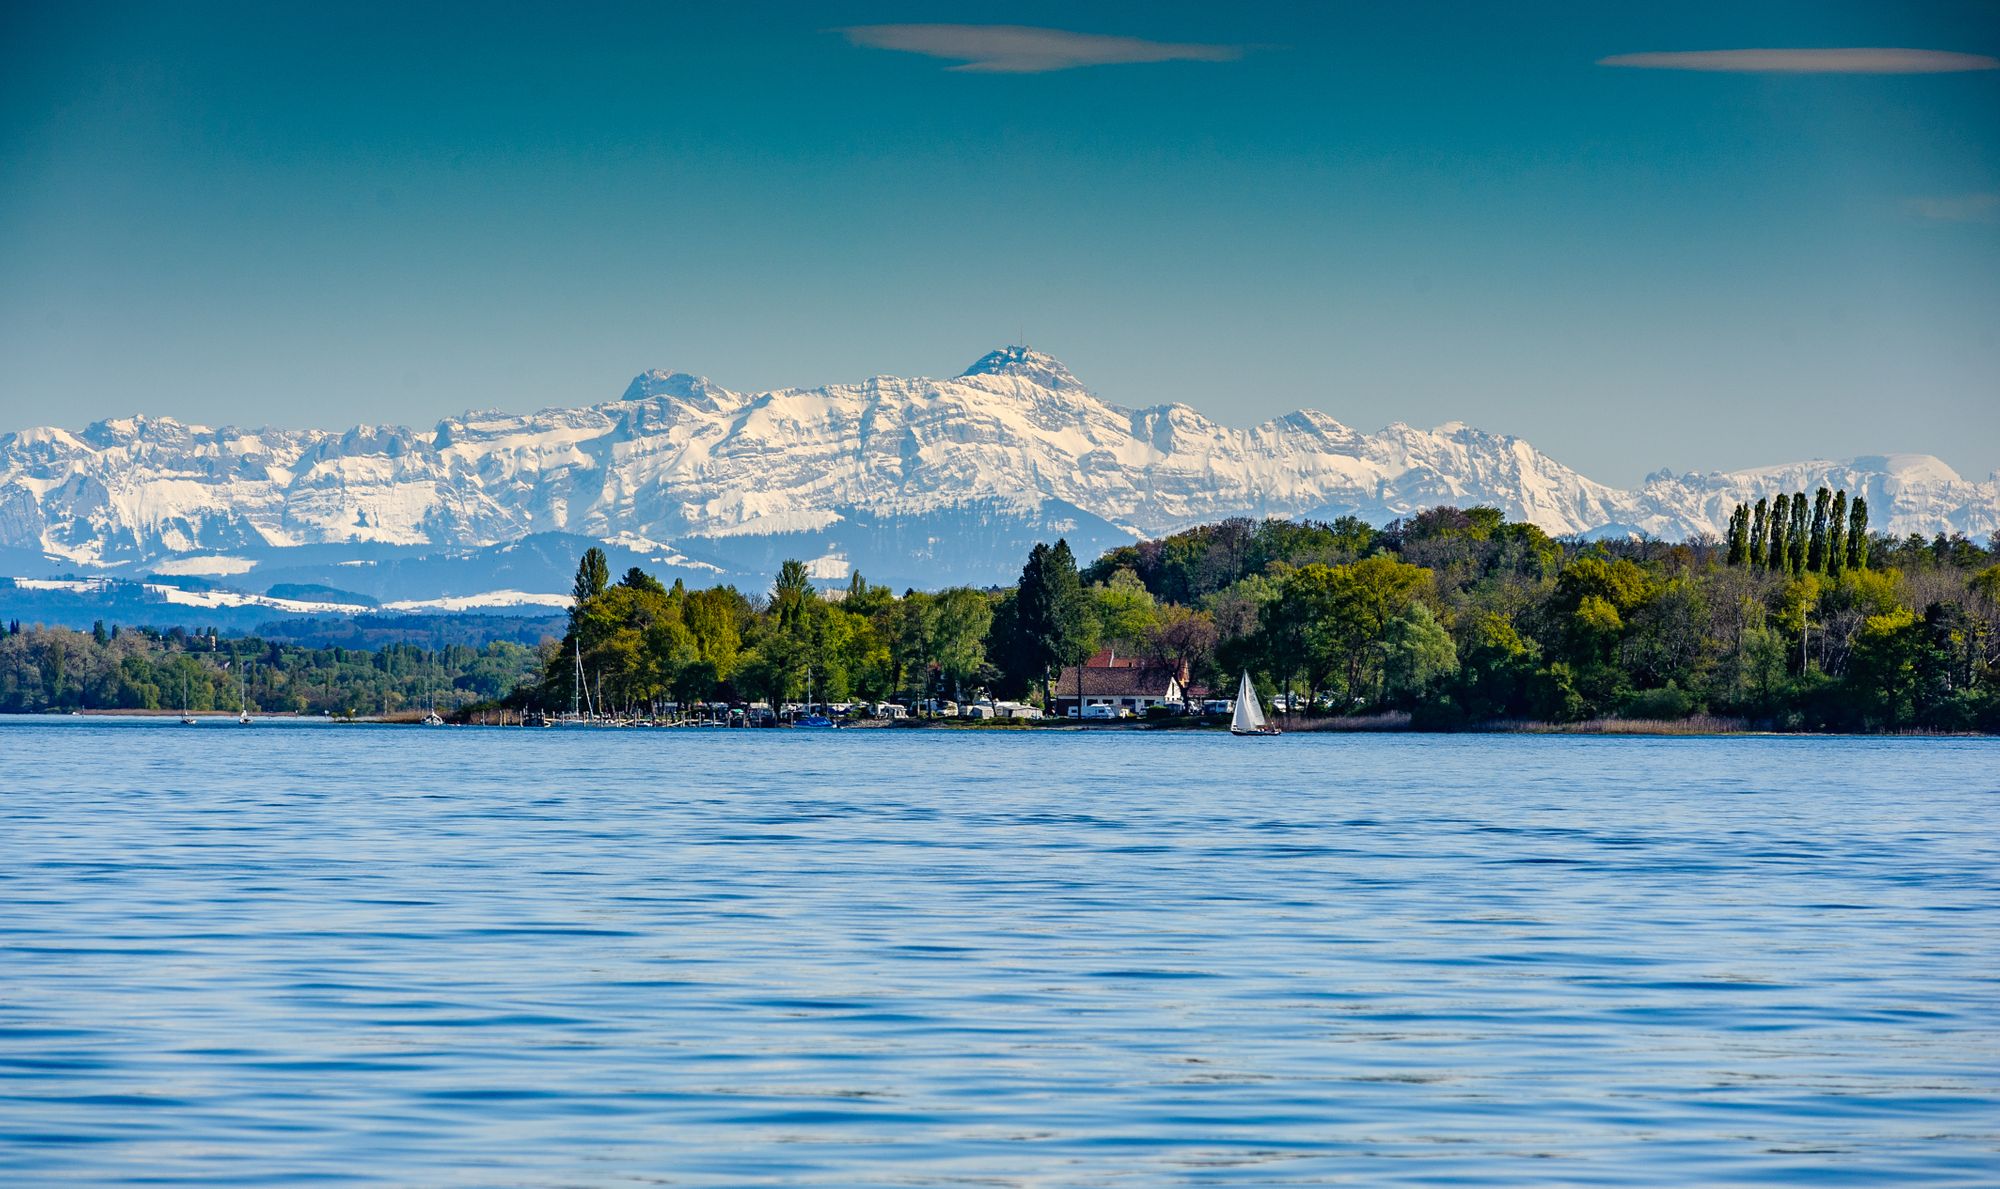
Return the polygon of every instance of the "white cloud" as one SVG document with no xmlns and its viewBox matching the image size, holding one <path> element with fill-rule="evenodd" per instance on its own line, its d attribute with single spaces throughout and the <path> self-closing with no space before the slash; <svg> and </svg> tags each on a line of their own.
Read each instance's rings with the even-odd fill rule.
<svg viewBox="0 0 2000 1189">
<path fill-rule="evenodd" d="M 2000 191 L 1951 196 L 1911 198 L 1905 204 L 1906 211 L 1915 217 L 1932 221 L 1978 223 L 2000 221 Z"/>
<path fill-rule="evenodd" d="M 1835 74 L 1915 74 L 1946 73 L 2000 69 L 2000 60 L 1989 56 L 1943 51 L 1896 48 L 1840 48 L 1832 49 L 1754 49 L 1622 54 L 1597 60 L 1602 66 L 1713 72 Z"/>
<path fill-rule="evenodd" d="M 1159 42 L 1138 38 L 1088 34 L 1028 26 L 940 24 L 889 24 L 846 27 L 838 30 L 854 45 L 922 54 L 960 63 L 948 68 L 954 71 L 996 73 L 1037 73 L 1094 65 L 1194 61 L 1219 62 L 1240 59 L 1243 50 L 1238 46 Z"/>
</svg>

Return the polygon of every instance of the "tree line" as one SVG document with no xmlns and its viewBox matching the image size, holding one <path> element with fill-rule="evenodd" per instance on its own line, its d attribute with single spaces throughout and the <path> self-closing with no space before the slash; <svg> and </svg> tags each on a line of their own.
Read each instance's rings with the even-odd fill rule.
<svg viewBox="0 0 2000 1189">
<path fill-rule="evenodd" d="M 462 706 L 505 696 L 536 672 L 540 657 L 534 650 L 501 640 L 481 647 L 454 645 L 433 649 L 405 642 L 373 648 L 314 648 L 252 636 L 229 638 L 217 634 L 96 624 L 90 632 L 14 622 L 0 636 L 0 712 L 64 712 L 74 710 L 218 710 L 351 715 L 403 711 L 436 706 L 444 714 Z"/>
<path fill-rule="evenodd" d="M 1248 670 L 1265 694 L 1292 693 L 1303 714 L 1409 713 L 1415 726 L 1447 729 L 1518 720 L 1572 721 L 1605 717 L 1674 719 L 1705 713 L 1784 730 L 2000 730 L 2000 541 L 1869 535 L 1866 502 L 1823 490 L 1812 502 L 1799 493 L 1738 508 L 1725 541 L 1561 541 L 1489 508 L 1434 508 L 1379 529 L 1351 516 L 1328 522 L 1233 519 L 1113 550 L 1081 567 L 1064 541 L 1034 546 L 1013 586 L 895 593 L 853 574 L 821 591 L 802 562 L 786 561 L 767 592 L 664 585 L 636 567 L 614 582 L 596 549 L 581 559 L 568 632 L 544 646 L 539 678 L 514 692 L 513 704 L 558 709 L 585 703 L 618 712 L 671 702 L 901 699 L 984 695 L 1050 701 L 1057 674 L 1105 647 L 1225 692 Z"/>
<path fill-rule="evenodd" d="M 1329 521 L 1231 519 L 1116 549 L 1082 565 L 1063 540 L 1035 546 L 1010 586 L 894 592 L 855 573 L 828 583 L 788 560 L 765 591 L 664 584 L 636 567 L 614 580 L 601 550 L 582 557 L 563 634 L 538 646 L 315 648 L 270 639 L 99 626 L 91 633 L 11 624 L 0 638 L 0 710 L 238 708 L 240 689 L 255 710 L 344 714 L 495 703 L 517 709 L 638 711 L 672 701 L 923 700 L 985 696 L 1050 701 L 1059 673 L 1105 647 L 1227 695 L 1247 670 L 1265 695 L 1291 693 L 1301 714 L 1409 713 L 1413 725 L 1446 730 L 1499 722 L 1718 715 L 1781 730 L 2000 730 L 2000 541 L 1870 534 L 1866 502 L 1823 491 L 1811 500 L 1798 492 L 1738 508 L 1723 541 L 1559 540 L 1490 508 L 1434 508 L 1379 528 L 1351 516 Z"/>
</svg>

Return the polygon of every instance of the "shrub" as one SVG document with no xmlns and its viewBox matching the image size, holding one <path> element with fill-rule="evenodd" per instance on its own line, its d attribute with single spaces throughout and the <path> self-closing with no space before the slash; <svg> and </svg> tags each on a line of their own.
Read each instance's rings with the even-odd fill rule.
<svg viewBox="0 0 2000 1189">
<path fill-rule="evenodd" d="M 1690 696 L 1670 682 L 1665 687 L 1633 693 L 1624 700 L 1620 713 L 1621 717 L 1633 719 L 1664 720 L 1679 720 L 1687 717 L 1695 708 Z"/>
</svg>

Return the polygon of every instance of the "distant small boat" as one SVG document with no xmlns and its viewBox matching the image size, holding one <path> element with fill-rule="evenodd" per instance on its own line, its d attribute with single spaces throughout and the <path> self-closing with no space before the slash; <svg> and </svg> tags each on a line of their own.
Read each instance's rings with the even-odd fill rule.
<svg viewBox="0 0 2000 1189">
<path fill-rule="evenodd" d="M 243 666 L 239 664 L 239 714 L 237 722 L 242 725 L 249 725 L 252 721 L 247 705 L 247 679 Z"/>
<path fill-rule="evenodd" d="M 836 724 L 830 718 L 813 710 L 813 690 L 810 671 L 807 673 L 805 714 L 794 719 L 793 726 L 800 729 L 836 729 Z"/>
<path fill-rule="evenodd" d="M 1280 729 L 1269 724 L 1263 713 L 1247 671 L 1242 676 L 1230 727 L 1231 734 L 1241 736 L 1274 736 L 1281 733 Z"/>
<path fill-rule="evenodd" d="M 184 676 L 184 686 L 180 721 L 181 725 L 197 725 L 197 720 L 191 713 L 189 709 L 189 694 L 190 686 L 189 679 Z"/>
<path fill-rule="evenodd" d="M 427 688 L 428 712 L 422 721 L 422 725 L 434 727 L 444 725 L 445 721 L 436 710 L 436 691 L 433 666 L 436 659 L 434 651 L 426 660 L 424 674 Z"/>
</svg>

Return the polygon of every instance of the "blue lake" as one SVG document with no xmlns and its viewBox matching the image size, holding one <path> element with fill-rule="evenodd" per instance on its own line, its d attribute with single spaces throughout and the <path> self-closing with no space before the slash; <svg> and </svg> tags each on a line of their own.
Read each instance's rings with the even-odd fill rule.
<svg viewBox="0 0 2000 1189">
<path fill-rule="evenodd" d="M 0 1183 L 571 1185 L 1982 1184 L 2000 1183 L 2000 741 L 1154 735 L 1062 733 L 538 731 L 0 719 Z"/>
</svg>

